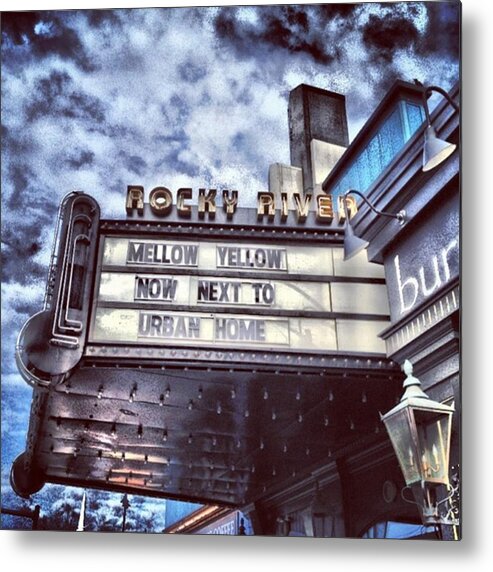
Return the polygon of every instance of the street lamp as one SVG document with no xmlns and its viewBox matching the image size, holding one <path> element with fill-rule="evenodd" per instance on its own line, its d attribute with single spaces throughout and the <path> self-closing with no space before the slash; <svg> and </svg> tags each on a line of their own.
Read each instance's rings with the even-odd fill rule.
<svg viewBox="0 0 493 572">
<path fill-rule="evenodd" d="M 385 425 L 399 462 L 406 484 L 412 491 L 424 524 L 458 524 L 450 513 L 444 514 L 440 508 L 456 491 L 449 481 L 449 461 L 452 418 L 454 407 L 431 400 L 421 388 L 421 381 L 413 375 L 413 366 L 407 359 L 402 367 L 406 377 L 403 386 L 405 391 L 398 405 L 381 417 Z M 440 485 L 444 485 L 450 493 L 446 498 L 439 500 L 437 490 Z"/>
<path fill-rule="evenodd" d="M 402 226 L 406 221 L 406 212 L 402 210 L 395 214 L 377 210 L 363 194 L 357 190 L 349 189 L 343 196 L 343 204 L 345 217 L 346 221 L 344 243 L 344 262 L 357 254 L 362 250 L 368 246 L 368 242 L 356 236 L 349 220 L 349 215 L 346 198 L 351 194 L 355 194 L 361 197 L 373 212 L 379 215 L 397 219 Z"/>
<path fill-rule="evenodd" d="M 425 140 L 423 152 L 423 164 L 422 171 L 426 172 L 434 168 L 442 162 L 455 151 L 456 145 L 438 138 L 432 125 L 427 100 L 431 92 L 435 91 L 441 94 L 458 113 L 460 108 L 451 98 L 447 92 L 438 86 L 430 86 L 423 89 L 423 104 L 426 116 L 427 126 L 425 133 Z"/>
</svg>

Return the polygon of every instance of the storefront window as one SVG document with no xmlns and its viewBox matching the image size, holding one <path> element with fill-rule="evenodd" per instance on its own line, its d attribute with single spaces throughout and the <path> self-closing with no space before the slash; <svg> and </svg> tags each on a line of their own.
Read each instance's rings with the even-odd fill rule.
<svg viewBox="0 0 493 572">
<path fill-rule="evenodd" d="M 333 196 L 344 194 L 349 189 L 353 188 L 365 193 L 384 170 L 397 155 L 423 122 L 425 117 L 423 108 L 419 105 L 406 101 L 401 100 L 381 124 L 373 136 L 362 150 L 341 174 L 332 187 L 331 192 Z"/>
</svg>

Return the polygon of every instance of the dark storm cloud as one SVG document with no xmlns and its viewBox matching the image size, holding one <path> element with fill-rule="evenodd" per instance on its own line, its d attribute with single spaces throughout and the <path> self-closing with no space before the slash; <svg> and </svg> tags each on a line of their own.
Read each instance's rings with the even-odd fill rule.
<svg viewBox="0 0 493 572">
<path fill-rule="evenodd" d="M 424 3 L 399 2 L 390 4 L 371 3 L 374 11 L 362 27 L 358 18 L 367 4 L 334 4 L 262 7 L 257 23 L 243 19 L 237 9 L 225 7 L 220 10 L 215 20 L 215 25 L 218 36 L 232 45 L 236 50 L 244 55 L 249 55 L 261 45 L 275 47 L 294 53 L 299 52 L 310 55 L 316 63 L 330 64 L 340 59 L 339 44 L 344 44 L 344 33 L 360 28 L 370 62 L 391 62 L 396 50 L 413 47 L 423 55 L 440 52 L 458 58 L 457 40 L 460 26 L 458 16 L 460 4 L 452 2 L 428 2 Z M 416 26 L 419 10 L 425 7 L 429 21 L 426 32 L 422 33 Z M 327 26 L 331 22 L 337 22 L 336 30 L 328 31 Z"/>
<path fill-rule="evenodd" d="M 459 2 L 428 2 L 427 5 L 428 24 L 424 35 L 418 47 L 418 52 L 425 55 L 432 52 L 454 60 L 459 60 L 460 16 L 461 7 Z"/>
<path fill-rule="evenodd" d="M 84 71 L 88 72 L 96 70 L 93 62 L 86 53 L 82 42 L 76 30 L 65 23 L 70 17 L 70 12 L 45 12 L 2 12 L 2 47 L 3 55 L 7 58 L 9 50 L 15 50 L 16 48 L 27 47 L 32 57 L 37 58 L 44 58 L 55 54 L 65 60 L 73 61 Z"/>
<path fill-rule="evenodd" d="M 67 72 L 52 71 L 49 76 L 39 79 L 36 84 L 35 94 L 26 109 L 27 119 L 31 121 L 49 115 L 83 120 L 93 123 L 100 124 L 104 122 L 105 116 L 103 103 L 96 98 L 76 90 L 73 80 Z"/>
<path fill-rule="evenodd" d="M 241 20 L 236 10 L 226 7 L 220 10 L 215 20 L 215 29 L 219 37 L 231 43 L 240 53 L 249 54 L 263 44 L 287 50 L 293 53 L 305 53 L 311 56 L 316 62 L 328 64 L 337 58 L 337 49 L 333 50 L 322 34 L 324 21 L 328 18 L 350 13 L 354 10 L 354 6 L 349 4 L 347 8 L 327 5 L 321 10 L 311 6 L 299 6 L 282 6 L 262 7 L 259 22 L 255 24 Z"/>
<path fill-rule="evenodd" d="M 7 283 L 14 282 L 26 286 L 38 279 L 46 277 L 46 267 L 35 260 L 35 257 L 42 247 L 44 238 L 41 228 L 35 226 L 20 219 L 17 224 L 5 224 L 2 233 L 2 246 L 1 250 L 2 272 L 2 282 Z"/>
<path fill-rule="evenodd" d="M 105 26 L 117 27 L 121 28 L 123 20 L 129 13 L 129 10 L 121 9 L 117 11 L 109 9 L 103 9 L 99 10 L 88 10 L 83 13 L 87 19 L 88 23 L 91 27 L 97 27 L 99 28 Z"/>
<path fill-rule="evenodd" d="M 191 60 L 189 60 L 177 67 L 181 79 L 188 83 L 194 83 L 203 78 L 204 78 L 207 73 L 205 66 L 197 64 Z"/>
<path fill-rule="evenodd" d="M 419 38 L 419 33 L 414 23 L 410 20 L 403 17 L 390 14 L 384 17 L 371 14 L 368 22 L 363 28 L 362 32 L 363 36 L 363 40 L 368 49 L 372 49 L 376 51 L 377 55 L 388 61 L 392 61 L 396 49 L 408 48 L 416 44 Z"/>
<path fill-rule="evenodd" d="M 80 150 L 68 158 L 67 161 L 68 167 L 76 169 L 80 168 L 84 166 L 88 166 L 94 163 L 95 155 L 92 151 L 84 150 Z"/>
</svg>

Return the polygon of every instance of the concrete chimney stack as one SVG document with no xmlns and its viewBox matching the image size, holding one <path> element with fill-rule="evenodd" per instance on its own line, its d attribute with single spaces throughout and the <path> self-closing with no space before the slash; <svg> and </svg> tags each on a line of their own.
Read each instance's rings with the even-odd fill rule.
<svg viewBox="0 0 493 572">
<path fill-rule="evenodd" d="M 302 84 L 290 92 L 288 109 L 291 165 L 302 169 L 304 193 L 313 193 L 321 189 L 321 184 L 329 172 L 340 157 L 349 143 L 345 99 L 344 95 L 332 92 L 308 85 Z"/>
</svg>

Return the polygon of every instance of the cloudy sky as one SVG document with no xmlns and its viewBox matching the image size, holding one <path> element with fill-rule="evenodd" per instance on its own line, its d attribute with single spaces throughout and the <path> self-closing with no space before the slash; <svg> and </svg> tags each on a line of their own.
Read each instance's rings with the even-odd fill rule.
<svg viewBox="0 0 493 572">
<path fill-rule="evenodd" d="M 269 165 L 276 162 L 289 163 L 287 104 L 289 92 L 302 82 L 346 94 L 350 134 L 353 138 L 395 79 L 417 80 L 450 88 L 459 76 L 459 10 L 457 2 L 368 3 L 362 4 L 324 4 L 283 6 L 50 11 L 2 13 L 2 165 L 2 491 L 7 491 L 11 461 L 24 449 L 30 402 L 30 390 L 17 373 L 14 358 L 15 336 L 29 316 L 41 309 L 57 208 L 62 197 L 74 188 L 89 193 L 101 203 L 103 217 L 123 217 L 126 185 L 141 184 L 148 190 L 162 184 L 173 190 L 183 187 L 239 188 L 243 207 L 252 205 L 258 191 L 266 190 Z"/>
</svg>

